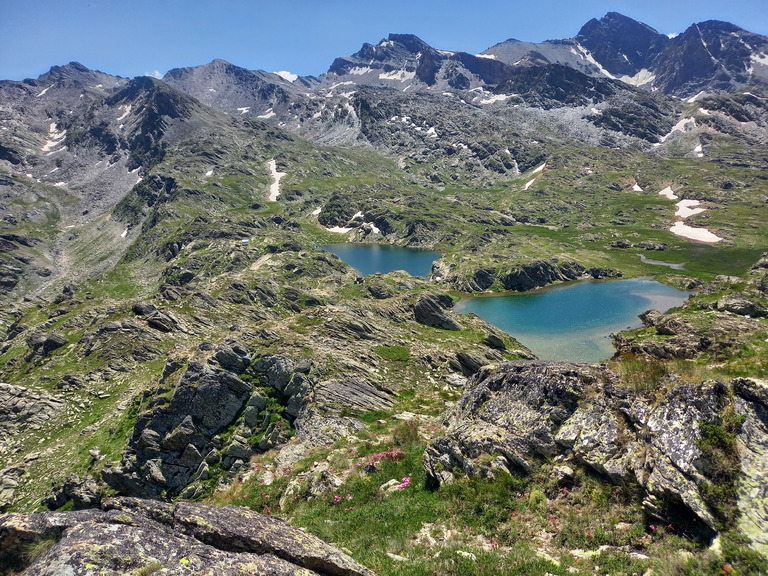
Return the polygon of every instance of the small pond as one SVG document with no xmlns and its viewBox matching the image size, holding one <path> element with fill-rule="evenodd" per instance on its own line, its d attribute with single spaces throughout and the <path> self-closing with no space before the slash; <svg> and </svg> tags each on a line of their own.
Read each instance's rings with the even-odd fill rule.
<svg viewBox="0 0 768 576">
<path fill-rule="evenodd" d="M 599 362 L 612 357 L 614 350 L 609 334 L 641 326 L 638 315 L 651 308 L 664 312 L 673 307 L 682 305 L 688 297 L 688 293 L 646 278 L 624 280 L 571 282 L 530 292 L 489 296 L 465 297 L 454 308 L 455 312 L 476 314 L 497 327 L 513 336 L 541 359 L 577 362 Z"/>
<path fill-rule="evenodd" d="M 386 273 L 396 270 L 404 270 L 412 276 L 427 276 L 431 271 L 432 263 L 440 257 L 440 253 L 389 245 L 371 244 L 339 243 L 322 246 L 320 248 L 336 255 L 353 268 L 362 276 L 379 272 Z"/>
</svg>

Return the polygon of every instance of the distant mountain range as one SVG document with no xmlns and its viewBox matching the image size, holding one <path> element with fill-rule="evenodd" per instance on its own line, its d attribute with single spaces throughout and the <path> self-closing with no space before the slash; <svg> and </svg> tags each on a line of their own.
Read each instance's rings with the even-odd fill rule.
<svg viewBox="0 0 768 576">
<path fill-rule="evenodd" d="M 55 67 L 35 80 L 0 81 L 0 166 L 9 174 L 26 177 L 68 196 L 56 206 L 59 213 L 79 224 L 109 211 L 176 146 L 215 137 L 230 139 L 234 132 L 272 128 L 277 138 L 300 137 L 317 145 L 366 146 L 395 159 L 406 178 L 425 186 L 443 188 L 450 183 L 480 186 L 517 175 L 544 162 L 553 143 L 645 147 L 662 146 L 679 121 L 687 99 L 721 112 L 733 128 L 714 116 L 706 121 L 721 123 L 715 128 L 763 142 L 765 131 L 748 129 L 747 121 L 763 127 L 767 113 L 762 99 L 745 92 L 748 101 L 718 100 L 719 95 L 747 89 L 759 93 L 768 82 L 768 39 L 723 22 L 709 21 L 693 25 L 681 34 L 671 38 L 617 12 L 587 22 L 575 38 L 533 44 L 509 39 L 477 55 L 434 48 L 412 34 L 392 34 L 376 44 L 365 44 L 351 56 L 337 58 L 320 77 L 298 77 L 291 81 L 275 73 L 248 70 L 219 59 L 204 65 L 170 70 L 161 80 L 145 77 L 128 79 L 88 69 L 77 62 Z M 347 220 L 324 211 L 322 224 L 343 225 Z M 42 279 L 49 269 L 34 256 L 21 269 L 43 265 Z M 3 217 L 9 222 L 20 221 L 10 208 Z"/>
</svg>

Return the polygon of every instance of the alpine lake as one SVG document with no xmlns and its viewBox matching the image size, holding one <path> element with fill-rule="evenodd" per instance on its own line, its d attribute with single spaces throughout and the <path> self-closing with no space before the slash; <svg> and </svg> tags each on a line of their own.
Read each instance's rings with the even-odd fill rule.
<svg viewBox="0 0 768 576">
<path fill-rule="evenodd" d="M 660 283 L 650 278 L 636 278 L 621 280 L 591 280 L 575 281 L 522 293 L 512 293 L 472 296 L 465 296 L 453 307 L 456 313 L 474 313 L 498 328 L 510 334 L 527 347 L 540 359 L 574 362 L 600 362 L 612 357 L 614 350 L 610 336 L 614 332 L 641 327 L 639 314 L 652 308 L 662 312 L 685 303 L 690 293 Z M 438 253 L 387 245 L 345 243 L 322 246 L 324 250 L 334 253 L 364 276 L 369 274 L 403 270 L 414 276 L 428 276 L 432 262 L 439 257 Z"/>
</svg>

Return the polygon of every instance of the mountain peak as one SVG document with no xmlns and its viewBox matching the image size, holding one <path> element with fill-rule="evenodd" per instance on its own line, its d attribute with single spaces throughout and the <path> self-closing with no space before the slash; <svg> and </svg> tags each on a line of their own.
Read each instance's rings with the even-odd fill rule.
<svg viewBox="0 0 768 576">
<path fill-rule="evenodd" d="M 610 74 L 633 76 L 648 65 L 650 55 L 658 52 L 669 39 L 651 27 L 617 12 L 609 12 L 600 20 L 592 19 L 583 26 L 575 38 L 582 46 L 588 49 Z"/>
<path fill-rule="evenodd" d="M 432 49 L 432 47 L 417 36 L 412 34 L 389 34 L 387 41 L 395 42 L 403 46 L 410 51 L 414 53 L 423 52 L 423 51 Z"/>
</svg>

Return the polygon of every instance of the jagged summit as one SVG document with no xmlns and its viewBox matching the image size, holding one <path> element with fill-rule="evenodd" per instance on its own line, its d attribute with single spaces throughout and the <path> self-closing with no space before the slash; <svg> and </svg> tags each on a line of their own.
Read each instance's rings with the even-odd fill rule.
<svg viewBox="0 0 768 576">
<path fill-rule="evenodd" d="M 612 74 L 619 76 L 633 76 L 641 69 L 648 66 L 652 60 L 669 42 L 669 38 L 647 25 L 615 12 L 610 12 L 600 20 L 592 19 L 583 26 L 575 38 L 578 43 L 589 50 L 595 59 Z"/>
<path fill-rule="evenodd" d="M 768 38 L 748 32 L 730 23 L 715 21 L 709 21 L 691 25 L 686 31 L 672 38 L 660 33 L 650 26 L 616 12 L 609 12 L 604 17 L 588 21 L 574 38 L 536 43 L 507 40 L 488 49 L 483 54 L 511 65 L 527 64 L 532 59 L 565 65 L 589 75 L 616 78 L 633 85 L 685 98 L 693 97 L 702 92 L 731 92 L 752 84 L 765 83 L 768 78 Z"/>
</svg>

